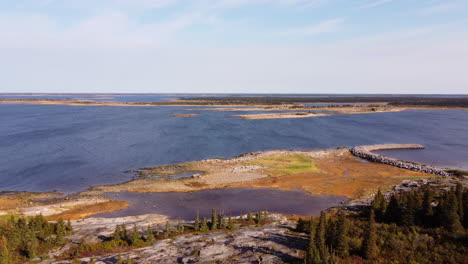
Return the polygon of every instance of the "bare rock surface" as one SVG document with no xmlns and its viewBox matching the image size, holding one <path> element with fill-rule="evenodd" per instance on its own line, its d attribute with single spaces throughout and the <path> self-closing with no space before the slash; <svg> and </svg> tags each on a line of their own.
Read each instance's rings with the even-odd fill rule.
<svg viewBox="0 0 468 264">
<path fill-rule="evenodd" d="M 183 235 L 168 239 L 158 241 L 151 246 L 141 248 L 118 254 L 112 254 L 98 257 L 94 257 L 95 263 L 104 264 L 117 263 L 118 259 L 132 259 L 133 263 L 288 263 L 300 261 L 302 259 L 307 243 L 307 239 L 305 235 L 296 233 L 291 230 L 296 226 L 294 222 L 288 221 L 283 215 L 270 215 L 268 218 L 274 222 L 260 227 L 253 226 L 243 227 L 237 230 L 231 232 L 227 231 L 219 231 L 204 233 Z M 81 263 L 87 263 L 92 260 L 89 258 L 80 259 Z M 68 264 L 73 262 L 65 261 L 47 263 L 53 263 Z"/>
</svg>

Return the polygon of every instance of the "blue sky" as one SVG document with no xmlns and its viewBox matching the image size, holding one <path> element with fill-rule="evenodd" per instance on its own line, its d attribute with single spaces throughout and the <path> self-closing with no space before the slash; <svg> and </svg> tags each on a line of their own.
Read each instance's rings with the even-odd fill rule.
<svg viewBox="0 0 468 264">
<path fill-rule="evenodd" d="M 176 92 L 251 93 L 468 93 L 468 0 L 145 0 L 0 0 L 0 92 L 135 92 L 172 93 Z"/>
</svg>

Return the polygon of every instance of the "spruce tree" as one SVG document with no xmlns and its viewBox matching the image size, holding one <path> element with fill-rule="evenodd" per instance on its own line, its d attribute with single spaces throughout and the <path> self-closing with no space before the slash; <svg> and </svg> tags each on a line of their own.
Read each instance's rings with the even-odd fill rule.
<svg viewBox="0 0 468 264">
<path fill-rule="evenodd" d="M 442 218 L 445 228 L 451 232 L 457 232 L 461 230 L 463 228 L 461 224 L 459 215 L 458 214 L 458 210 L 459 208 L 457 198 L 454 191 L 450 191 L 447 196 L 446 200 L 442 203 L 442 207 L 441 209 L 443 213 L 443 217 Z"/>
<path fill-rule="evenodd" d="M 263 221 L 263 216 L 261 211 L 256 214 L 256 217 L 255 221 L 257 225 L 261 225 Z"/>
<path fill-rule="evenodd" d="M 363 258 L 368 259 L 372 259 L 376 257 L 377 255 L 377 250 L 378 250 L 376 242 L 377 238 L 377 232 L 375 220 L 375 215 L 373 210 L 372 208 L 369 217 L 367 229 L 365 234 L 364 239 L 362 246 L 362 254 Z"/>
<path fill-rule="evenodd" d="M 226 224 L 226 220 L 224 216 L 225 215 L 220 214 L 218 217 L 219 221 L 218 219 L 219 223 L 219 228 L 222 229 L 226 229 L 227 225 Z"/>
<path fill-rule="evenodd" d="M 122 224 L 121 227 L 121 239 L 125 241 L 128 241 L 129 239 L 127 228 L 125 224 Z"/>
<path fill-rule="evenodd" d="M 217 230 L 218 226 L 217 227 L 218 221 L 218 215 L 216 209 L 212 209 L 211 224 L 211 230 Z"/>
<path fill-rule="evenodd" d="M 67 235 L 71 235 L 73 230 L 73 227 L 72 227 L 70 219 L 68 219 L 67 222 L 66 229 L 67 231 Z"/>
<path fill-rule="evenodd" d="M 401 208 L 398 200 L 396 196 L 394 194 L 391 198 L 386 210 L 384 218 L 386 222 L 393 223 L 398 223 L 400 220 Z"/>
<path fill-rule="evenodd" d="M 184 226 L 179 218 L 177 228 L 177 232 L 178 234 L 182 234 L 184 231 Z"/>
<path fill-rule="evenodd" d="M 10 264 L 12 263 L 12 259 L 9 251 L 7 245 L 8 245 L 7 240 L 4 236 L 0 237 L 0 264 Z"/>
<path fill-rule="evenodd" d="M 30 259 L 35 258 L 39 244 L 35 235 L 31 230 L 26 230 L 23 235 L 22 240 L 22 244 L 20 248 L 20 251 L 22 255 Z"/>
<path fill-rule="evenodd" d="M 196 231 L 200 231 L 201 226 L 200 219 L 200 215 L 198 210 L 197 209 L 196 217 L 194 223 L 194 230 Z"/>
<path fill-rule="evenodd" d="M 375 197 L 371 204 L 371 208 L 374 209 L 375 214 L 377 219 L 380 221 L 383 219 L 387 204 L 387 203 L 380 189 L 379 189 L 375 196 Z"/>
<path fill-rule="evenodd" d="M 325 259 L 327 255 L 326 238 L 326 216 L 325 211 L 322 211 L 319 220 L 319 222 L 316 229 L 315 240 L 316 246 L 320 255 L 320 257 L 323 261 Z"/>
<path fill-rule="evenodd" d="M 207 232 L 209 230 L 206 217 L 203 217 L 202 220 L 200 230 L 202 232 Z"/>
<path fill-rule="evenodd" d="M 343 212 L 339 212 L 338 216 L 337 227 L 334 245 L 335 251 L 338 256 L 343 257 L 348 256 L 348 248 L 347 235 L 348 225 L 346 216 Z"/>
<path fill-rule="evenodd" d="M 253 221 L 253 217 L 252 213 L 248 213 L 247 216 L 247 221 L 249 224 Z"/>
<path fill-rule="evenodd" d="M 431 189 L 427 188 L 424 192 L 424 196 L 423 200 L 421 217 L 422 219 L 422 224 L 426 227 L 432 227 L 434 224 L 434 212 L 432 204 L 434 197 L 434 195 Z"/>
<path fill-rule="evenodd" d="M 60 218 L 56 224 L 55 226 L 56 242 L 57 244 L 61 244 L 65 243 L 65 237 L 67 234 L 67 228 L 62 218 Z"/>
<path fill-rule="evenodd" d="M 233 217 L 229 216 L 228 221 L 228 229 L 230 230 L 234 230 L 234 224 L 232 220 L 232 218 Z"/>
<path fill-rule="evenodd" d="M 130 237 L 129 241 L 128 241 L 130 245 L 135 246 L 135 245 L 139 245 L 141 241 L 140 239 L 140 235 L 137 229 L 136 225 L 134 225 L 134 227 Z"/>
<path fill-rule="evenodd" d="M 463 204 L 464 208 L 463 221 L 463 226 L 466 228 L 468 228 L 468 191 L 465 190 L 463 196 Z"/>
<path fill-rule="evenodd" d="M 415 216 L 417 211 L 417 207 L 418 207 L 416 199 L 414 196 L 415 195 L 411 193 L 407 195 L 406 196 L 406 203 L 402 210 L 399 222 L 400 225 L 405 226 L 413 226 L 415 223 Z"/>
<path fill-rule="evenodd" d="M 165 230 L 164 235 L 166 238 L 170 236 L 171 234 L 171 227 L 169 221 L 167 221 L 165 226 Z"/>
<path fill-rule="evenodd" d="M 153 232 L 153 231 L 150 225 L 148 225 L 145 239 L 147 243 L 148 242 L 150 243 L 154 242 L 155 238 Z"/>
<path fill-rule="evenodd" d="M 312 220 L 310 220 L 310 225 L 309 225 L 311 229 L 309 231 L 309 242 L 306 254 L 304 261 L 305 264 L 322 264 L 322 261 L 319 252 L 317 248 L 317 244 L 315 240 L 316 233 L 315 232 L 314 233 Z"/>
<path fill-rule="evenodd" d="M 461 183 L 457 183 L 456 186 L 455 194 L 457 202 L 458 208 L 457 212 L 459 216 L 460 221 L 463 219 L 464 215 L 463 195 L 463 186 Z"/>
<path fill-rule="evenodd" d="M 114 232 L 112 236 L 112 239 L 116 241 L 124 240 L 123 239 L 123 237 L 121 227 L 120 225 L 116 225 L 115 231 Z"/>
</svg>

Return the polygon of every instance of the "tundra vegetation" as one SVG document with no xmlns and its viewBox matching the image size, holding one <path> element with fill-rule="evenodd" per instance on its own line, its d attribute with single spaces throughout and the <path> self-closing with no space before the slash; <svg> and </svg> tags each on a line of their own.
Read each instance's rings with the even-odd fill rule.
<svg viewBox="0 0 468 264">
<path fill-rule="evenodd" d="M 370 206 L 364 207 L 357 213 L 346 213 L 342 211 L 326 213 L 322 212 L 319 219 L 304 220 L 299 218 L 296 231 L 309 233 L 309 243 L 304 260 L 306 264 L 325 263 L 467 263 L 468 227 L 468 192 L 460 184 L 449 190 L 442 190 L 429 187 L 423 189 L 391 195 L 387 201 L 379 190 Z"/>
</svg>

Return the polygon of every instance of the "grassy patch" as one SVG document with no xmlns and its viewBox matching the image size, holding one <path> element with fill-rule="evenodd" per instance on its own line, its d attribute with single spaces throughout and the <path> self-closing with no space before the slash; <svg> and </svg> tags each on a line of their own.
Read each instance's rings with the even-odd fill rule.
<svg viewBox="0 0 468 264">
<path fill-rule="evenodd" d="M 300 154 L 295 154 L 293 155 L 277 155 L 260 158 L 253 161 L 249 162 L 250 165 L 257 165 L 267 167 L 265 171 L 268 175 L 276 177 L 276 176 L 289 175 L 309 172 L 317 172 L 314 160 L 310 157 L 306 155 Z"/>
</svg>

